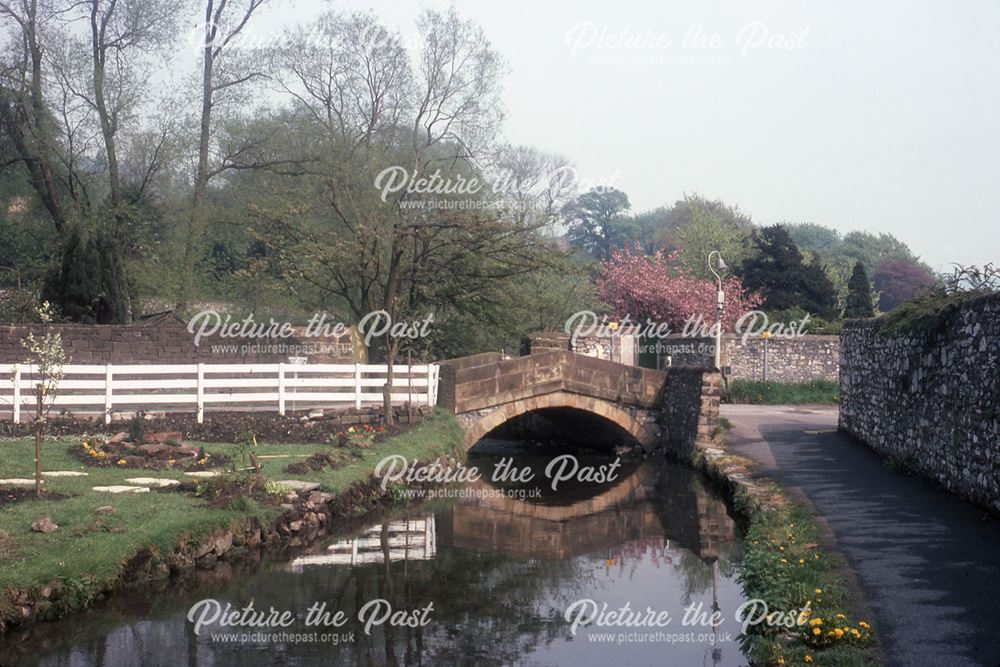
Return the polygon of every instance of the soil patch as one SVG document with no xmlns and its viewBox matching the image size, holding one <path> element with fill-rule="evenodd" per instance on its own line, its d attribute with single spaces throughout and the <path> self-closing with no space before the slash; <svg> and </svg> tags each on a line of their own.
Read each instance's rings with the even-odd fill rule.
<svg viewBox="0 0 1000 667">
<path fill-rule="evenodd" d="M 13 504 L 20 502 L 39 499 L 50 500 L 61 500 L 71 496 L 43 490 L 40 498 L 36 496 L 34 488 L 30 487 L 16 487 L 14 488 L 0 488 L 0 507 Z"/>
<path fill-rule="evenodd" d="M 279 444 L 292 443 L 313 444 L 336 443 L 338 433 L 347 432 L 353 427 L 357 432 L 367 425 L 376 430 L 372 443 L 397 435 L 419 423 L 434 411 L 430 408 L 420 406 L 413 408 L 412 413 L 403 408 L 397 410 L 397 422 L 392 426 L 385 426 L 382 412 L 375 408 L 358 410 L 346 409 L 289 413 L 283 416 L 274 413 L 258 412 L 213 412 L 206 415 L 205 423 L 199 425 L 194 414 L 147 414 L 143 423 L 145 432 L 176 432 L 182 439 L 209 442 L 238 442 L 253 434 L 260 441 Z M 104 424 L 103 418 L 93 419 L 51 416 L 47 422 L 47 435 L 54 436 L 103 434 L 109 437 L 129 427 L 127 423 Z M 0 423 L 0 435 L 28 437 L 32 432 L 31 423 L 18 424 Z"/>
</svg>

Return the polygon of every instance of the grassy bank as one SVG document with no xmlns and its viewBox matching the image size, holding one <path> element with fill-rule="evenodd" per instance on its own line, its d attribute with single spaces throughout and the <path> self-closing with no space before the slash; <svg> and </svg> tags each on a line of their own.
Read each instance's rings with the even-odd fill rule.
<svg viewBox="0 0 1000 667">
<path fill-rule="evenodd" d="M 839 384 L 833 381 L 819 380 L 799 383 L 777 382 L 769 381 L 765 382 L 745 380 L 731 380 L 723 393 L 723 402 L 737 404 L 760 404 L 777 405 L 800 404 L 835 404 L 839 402 Z"/>
<path fill-rule="evenodd" d="M 818 532 L 810 513 L 790 503 L 765 511 L 751 509 L 745 502 L 741 509 L 750 519 L 746 540 L 745 555 L 740 567 L 740 576 L 747 598 L 763 600 L 771 610 L 796 610 L 798 625 L 791 628 L 756 625 L 743 639 L 747 655 L 755 665 L 824 665 L 842 667 L 867 667 L 881 664 L 874 646 L 870 624 L 852 612 L 844 583 L 844 565 L 835 562 L 818 545 Z"/>
<path fill-rule="evenodd" d="M 692 461 L 693 465 L 718 482 L 728 493 L 736 510 L 746 519 L 747 530 L 744 556 L 739 565 L 739 576 L 747 600 L 760 600 L 766 603 L 767 613 L 778 611 L 782 615 L 771 624 L 765 621 L 751 626 L 741 638 L 743 649 L 754 666 L 797 665 L 820 665 L 832 667 L 868 667 L 882 664 L 869 621 L 858 614 L 847 588 L 852 574 L 843 560 L 824 551 L 820 546 L 819 529 L 812 514 L 794 503 L 774 482 L 755 474 L 753 462 L 725 452 L 721 433 L 714 447 L 700 451 Z"/>
<path fill-rule="evenodd" d="M 64 497 L 26 500 L 0 507 L 0 620 L 12 618 L 12 596 L 22 591 L 57 585 L 62 592 L 59 604 L 69 609 L 83 607 L 100 591 L 113 587 L 129 560 L 147 549 L 166 555 L 182 543 L 194 544 L 219 529 L 232 528 L 255 518 L 266 526 L 281 510 L 248 499 L 221 509 L 209 507 L 202 498 L 183 493 L 151 493 L 120 495 L 94 491 L 91 487 L 125 484 L 129 477 L 168 477 L 184 481 L 183 472 L 166 470 L 146 470 L 86 466 L 66 451 L 77 439 L 65 439 L 43 443 L 43 470 L 76 470 L 88 473 L 85 477 L 45 478 L 44 490 Z M 409 431 L 366 448 L 325 445 L 277 445 L 262 443 L 253 448 L 265 477 L 271 480 L 298 479 L 320 483 L 320 490 L 335 494 L 348 490 L 353 484 L 370 478 L 378 461 L 388 454 L 400 454 L 412 460 L 427 460 L 457 452 L 463 437 L 455 418 L 441 412 Z M 0 478 L 31 478 L 34 470 L 33 444 L 27 439 L 0 442 Z M 339 466 L 295 474 L 285 472 L 285 467 L 317 453 L 337 453 Z M 238 464 L 247 453 L 235 444 L 205 443 L 206 452 L 229 455 Z M 50 535 L 31 531 L 30 523 L 46 515 L 60 528 Z M 96 513 L 97 507 L 114 506 L 113 514 Z"/>
</svg>

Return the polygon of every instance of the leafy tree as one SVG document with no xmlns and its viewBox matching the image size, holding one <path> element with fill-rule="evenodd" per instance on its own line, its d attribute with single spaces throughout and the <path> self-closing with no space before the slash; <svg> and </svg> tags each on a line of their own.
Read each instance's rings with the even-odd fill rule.
<svg viewBox="0 0 1000 667">
<path fill-rule="evenodd" d="M 863 264 L 859 261 L 855 263 L 853 271 L 848 285 L 849 291 L 844 312 L 844 318 L 860 318 L 873 317 L 875 313 L 872 303 L 873 299 L 871 285 Z"/>
<path fill-rule="evenodd" d="M 104 2 L 89 0 L 82 3 L 0 3 L 0 25 L 7 48 L 0 55 L 0 143 L 4 143 L 5 164 L 13 164 L 51 223 L 52 245 L 63 250 L 63 259 L 47 279 L 54 299 L 77 289 L 74 285 L 58 285 L 60 280 L 83 269 L 79 258 L 67 255 L 86 250 L 87 260 L 106 274 L 99 281 L 116 287 L 116 293 L 102 296 L 106 306 L 101 314 L 121 323 L 131 319 L 130 289 L 117 289 L 128 282 L 125 253 L 133 240 L 136 219 L 134 208 L 149 195 L 156 175 L 164 169 L 163 151 L 168 135 L 148 131 L 154 123 L 137 121 L 142 105 L 149 99 L 150 64 L 172 40 L 177 18 L 176 5 L 165 0 L 134 2 Z M 73 303 L 53 303 L 66 313 L 77 311 Z M 93 243 L 81 244 L 79 235 L 92 234 Z"/>
<path fill-rule="evenodd" d="M 906 259 L 887 259 L 878 264 L 873 275 L 873 279 L 876 289 L 880 291 L 879 308 L 883 311 L 888 311 L 904 302 L 926 293 L 932 289 L 935 283 L 935 279 L 932 273 L 922 264 Z"/>
<path fill-rule="evenodd" d="M 860 262 L 867 267 L 878 267 L 885 261 L 896 260 L 920 266 L 930 275 L 930 269 L 920 263 L 906 244 L 890 234 L 855 231 L 842 236 L 837 230 L 813 223 L 785 224 L 793 240 L 807 258 L 820 258 L 830 279 L 833 283 L 839 300 L 846 302 L 849 282 L 855 263 Z M 886 309 L 880 299 L 880 308 Z M 877 280 L 876 288 L 881 289 Z"/>
<path fill-rule="evenodd" d="M 813 261 L 804 264 L 801 281 L 801 297 L 799 305 L 806 310 L 826 319 L 835 319 L 839 315 L 838 298 L 836 290 L 823 263 L 814 257 Z"/>
<path fill-rule="evenodd" d="M 736 266 L 749 254 L 750 247 L 748 231 L 722 219 L 716 211 L 704 208 L 699 203 L 691 202 L 689 209 L 693 219 L 678 231 L 680 247 L 677 255 L 680 262 L 688 274 L 703 279 L 713 278 L 707 263 L 708 254 L 717 249 L 728 264 Z"/>
<path fill-rule="evenodd" d="M 691 318 L 700 318 L 709 326 L 714 323 L 717 299 L 715 283 L 692 275 L 682 268 L 678 270 L 669 266 L 673 258 L 665 256 L 660 250 L 650 256 L 626 248 L 612 252 L 611 258 L 601 263 L 597 284 L 599 297 L 611 306 L 619 317 L 629 316 L 634 324 L 648 319 L 670 325 L 676 332 Z M 726 300 L 723 316 L 723 328 L 732 330 L 737 320 L 760 303 L 760 297 L 747 289 L 736 276 L 728 276 L 723 282 Z"/>
<path fill-rule="evenodd" d="M 843 242 L 840 234 L 837 230 L 813 223 L 782 223 L 797 246 L 803 251 L 811 251 L 829 258 Z"/>
<path fill-rule="evenodd" d="M 815 315 L 830 319 L 836 317 L 836 293 L 822 265 L 817 261 L 807 264 L 788 232 L 782 225 L 773 225 L 754 232 L 752 237 L 756 251 L 742 263 L 738 272 L 747 288 L 761 293 L 764 307 L 771 311 L 784 311 L 799 307 Z"/>
<path fill-rule="evenodd" d="M 563 210 L 564 217 L 568 224 L 568 239 L 574 245 L 583 249 L 599 260 L 609 259 L 613 250 L 623 247 L 635 237 L 636 233 L 626 214 L 631 207 L 627 194 L 614 188 L 594 188 L 568 203 Z"/>
<path fill-rule="evenodd" d="M 669 209 L 656 209 L 663 213 L 644 218 L 647 224 L 655 224 L 656 228 L 651 233 L 655 247 L 669 253 L 679 249 L 683 244 L 682 236 L 683 230 L 693 223 L 701 216 L 709 216 L 734 232 L 747 234 L 752 226 L 752 219 L 737 206 L 730 205 L 720 199 L 711 200 L 694 192 L 677 201 Z"/>
<path fill-rule="evenodd" d="M 119 253 L 111 249 L 119 242 L 105 233 L 87 234 L 75 228 L 63 249 L 61 264 L 52 272 L 42 290 L 42 298 L 55 304 L 63 316 L 77 322 L 103 324 L 128 322 L 130 303 L 125 268 Z"/>
</svg>

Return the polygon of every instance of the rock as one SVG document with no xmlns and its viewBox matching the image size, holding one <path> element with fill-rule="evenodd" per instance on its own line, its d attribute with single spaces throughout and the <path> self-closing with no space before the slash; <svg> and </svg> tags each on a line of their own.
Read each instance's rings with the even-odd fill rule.
<svg viewBox="0 0 1000 667">
<path fill-rule="evenodd" d="M 181 484 L 178 480 L 162 478 L 142 477 L 138 477 L 136 478 L 128 478 L 125 481 L 131 484 L 143 486 L 149 486 L 166 487 Z"/>
<path fill-rule="evenodd" d="M 102 506 L 95 509 L 95 514 L 113 514 L 116 512 L 116 508 L 112 506 Z"/>
<path fill-rule="evenodd" d="M 197 449 L 185 446 L 178 446 L 173 451 L 176 457 L 197 457 L 199 453 Z"/>
<path fill-rule="evenodd" d="M 317 491 L 312 491 L 308 497 L 308 501 L 317 506 L 323 505 L 329 503 L 333 498 L 333 494 Z"/>
<path fill-rule="evenodd" d="M 281 486 L 303 493 L 307 493 L 315 490 L 319 488 L 319 483 L 302 481 L 300 480 L 283 480 L 275 482 L 275 483 Z"/>
<path fill-rule="evenodd" d="M 253 547 L 259 545 L 262 541 L 262 534 L 260 528 L 252 530 L 246 537 L 245 542 L 246 547 Z"/>
<path fill-rule="evenodd" d="M 89 473 L 78 471 L 47 471 L 40 473 L 44 476 L 49 477 L 72 477 L 87 476 Z"/>
<path fill-rule="evenodd" d="M 10 478 L 6 479 L 0 479 L 0 485 L 28 486 L 32 486 L 36 483 L 34 479 L 22 478 Z"/>
<path fill-rule="evenodd" d="M 301 529 L 303 524 L 302 520 L 297 520 L 289 523 L 288 525 L 289 529 L 293 532 L 297 532 Z"/>
<path fill-rule="evenodd" d="M 216 554 L 221 556 L 231 549 L 233 542 L 233 534 L 227 530 L 226 532 L 214 538 L 212 542 L 213 546 L 213 550 Z"/>
<path fill-rule="evenodd" d="M 31 530 L 42 533 L 54 533 L 59 527 L 47 516 L 41 517 L 43 518 L 38 519 L 31 524 Z"/>
<path fill-rule="evenodd" d="M 143 456 L 139 456 L 129 455 L 124 457 L 126 467 L 143 467 L 148 463 L 148 459 Z"/>
<path fill-rule="evenodd" d="M 118 432 L 107 440 L 107 444 L 119 444 L 124 442 L 127 437 L 127 433 L 123 432 Z"/>
<path fill-rule="evenodd" d="M 158 432 L 156 433 L 148 433 L 143 436 L 143 444 L 180 444 L 182 441 L 181 433 L 177 432 Z"/>
<path fill-rule="evenodd" d="M 160 458 L 165 453 L 169 459 L 170 454 L 171 456 L 172 449 L 169 445 L 161 444 L 144 444 L 136 448 L 137 450 L 150 457 Z"/>
<path fill-rule="evenodd" d="M 209 478 L 216 477 L 220 475 L 220 473 L 216 471 L 196 471 L 192 472 L 186 472 L 185 474 L 191 477 L 198 478 Z"/>
</svg>

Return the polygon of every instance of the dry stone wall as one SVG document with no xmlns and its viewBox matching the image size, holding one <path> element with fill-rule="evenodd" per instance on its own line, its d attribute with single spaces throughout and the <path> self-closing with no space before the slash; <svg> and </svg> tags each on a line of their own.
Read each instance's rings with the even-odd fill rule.
<svg viewBox="0 0 1000 667">
<path fill-rule="evenodd" d="M 967 301 L 935 334 L 890 337 L 880 333 L 881 321 L 873 319 L 848 321 L 841 334 L 840 428 L 868 444 L 874 451 L 942 484 L 951 491 L 1000 513 L 1000 293 Z"/>
</svg>

